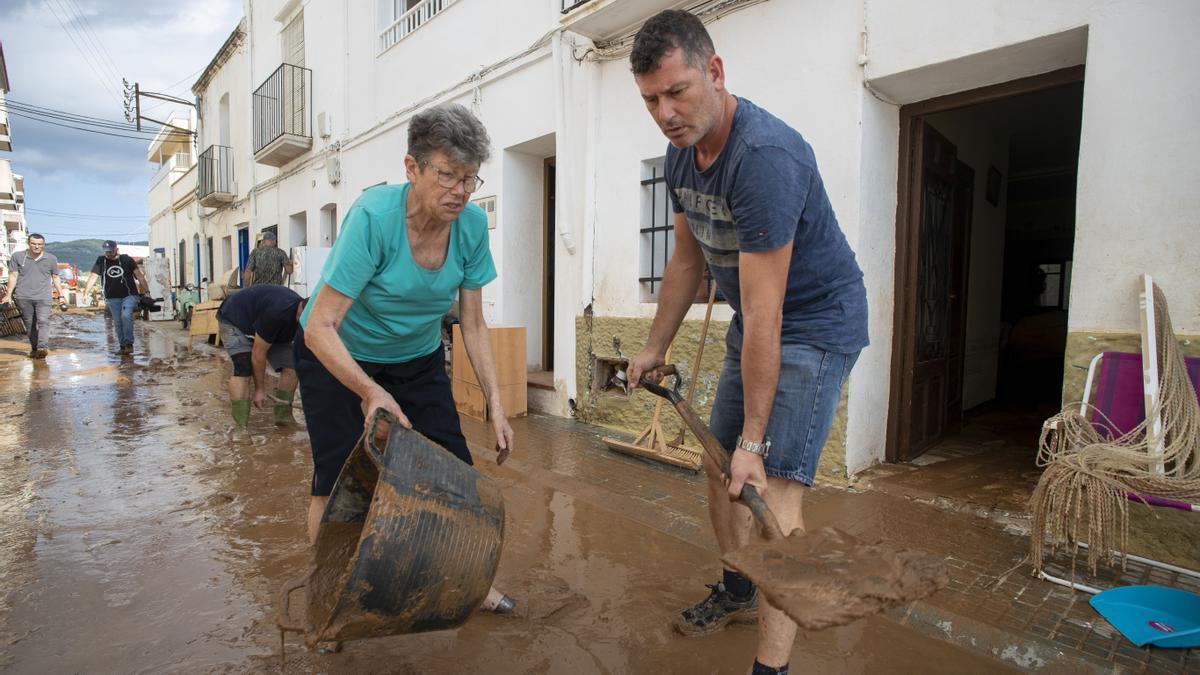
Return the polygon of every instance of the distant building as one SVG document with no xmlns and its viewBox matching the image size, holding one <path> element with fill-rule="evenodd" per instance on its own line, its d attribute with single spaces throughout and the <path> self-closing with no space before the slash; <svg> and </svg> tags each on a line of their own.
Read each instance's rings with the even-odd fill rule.
<svg viewBox="0 0 1200 675">
<path fill-rule="evenodd" d="M 3 226 L 3 238 L 0 242 L 0 278 L 8 278 L 8 262 L 13 252 L 25 248 L 28 235 L 25 218 L 24 180 L 22 176 L 13 172 L 10 160 L 0 154 L 0 222 Z M 2 45 L 0 45 L 0 151 L 11 152 L 12 146 L 10 123 L 4 103 L 9 89 L 9 80 Z"/>
</svg>

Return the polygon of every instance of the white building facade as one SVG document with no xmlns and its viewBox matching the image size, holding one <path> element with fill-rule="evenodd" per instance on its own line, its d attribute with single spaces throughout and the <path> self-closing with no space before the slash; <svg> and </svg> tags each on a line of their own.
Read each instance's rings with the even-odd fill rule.
<svg viewBox="0 0 1200 675">
<path fill-rule="evenodd" d="M 473 109 L 491 133 L 494 157 L 479 171 L 487 184 L 473 197 L 495 217 L 490 243 L 500 276 L 483 291 L 489 323 L 527 327 L 527 367 L 552 373 L 553 390 L 539 392 L 538 405 L 549 412 L 636 430 L 651 408 L 592 392 L 595 357 L 632 357 L 645 337 L 664 254 L 670 244 L 660 173 L 666 142 L 645 111 L 627 64 L 631 36 L 645 19 L 664 8 L 684 6 L 702 15 L 726 64 L 728 87 L 790 123 L 813 145 L 834 210 L 866 276 L 872 342 L 853 371 L 820 476 L 835 480 L 880 461 L 910 459 L 952 427 L 956 416 L 1001 395 L 1013 324 L 1003 308 L 1025 266 L 1039 274 L 1039 307 L 1061 319 L 1057 387 L 1099 335 L 1114 344 L 1136 339 L 1135 275 L 1150 271 L 1172 298 L 1176 331 L 1200 334 L 1197 224 L 1200 81 L 1177 71 L 1200 60 L 1200 46 L 1186 31 L 1200 24 L 1200 5 L 1178 1 L 1068 0 L 1052 3 L 939 0 L 919 5 L 892 0 L 849 3 L 765 0 L 371 0 L 247 0 L 245 17 L 197 83 L 197 165 L 151 189 L 151 245 L 171 257 L 181 280 L 226 279 L 265 229 L 274 228 L 282 248 L 318 250 L 333 245 L 341 216 L 367 186 L 403 182 L 406 122 L 427 106 L 454 101 Z M 731 310 L 720 303 L 696 380 L 701 407 L 710 402 Z M 689 366 L 703 303 L 691 310 L 673 359 Z"/>
<path fill-rule="evenodd" d="M 7 279 L 8 271 L 8 262 L 13 252 L 25 248 L 28 235 L 25 212 L 24 178 L 14 172 L 9 159 L 0 154 L 0 223 L 3 227 L 3 241 L 0 241 L 0 277 Z M 9 117 L 4 102 L 9 89 L 9 80 L 2 48 L 0 48 L 0 151 L 7 153 L 12 151 L 12 134 Z"/>
</svg>

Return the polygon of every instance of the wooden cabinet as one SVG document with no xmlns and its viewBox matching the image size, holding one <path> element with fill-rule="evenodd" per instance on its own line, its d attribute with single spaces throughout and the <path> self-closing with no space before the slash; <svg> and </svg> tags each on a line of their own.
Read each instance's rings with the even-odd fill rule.
<svg viewBox="0 0 1200 675">
<path fill-rule="evenodd" d="M 508 417 L 525 416 L 527 411 L 526 328 L 494 326 L 488 328 L 502 407 Z M 459 325 L 454 325 L 452 335 L 452 390 L 457 409 L 463 414 L 483 421 L 490 418 L 486 397 L 479 383 L 469 358 Z"/>
</svg>

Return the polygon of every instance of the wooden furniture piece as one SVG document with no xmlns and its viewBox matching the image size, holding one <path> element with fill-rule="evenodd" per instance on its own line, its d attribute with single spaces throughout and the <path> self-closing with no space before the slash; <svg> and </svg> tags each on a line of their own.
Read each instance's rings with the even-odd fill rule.
<svg viewBox="0 0 1200 675">
<path fill-rule="evenodd" d="M 191 349 L 193 339 L 197 336 L 202 336 L 207 340 L 211 335 L 214 345 L 220 346 L 220 339 L 216 312 L 222 302 L 211 300 L 193 306 L 188 338 L 189 349 Z"/>
<path fill-rule="evenodd" d="M 526 352 L 526 328 L 520 327 L 489 326 L 489 332 L 501 403 L 508 418 L 526 416 L 528 408 Z M 464 343 L 460 325 L 456 324 L 452 330 L 452 393 L 459 413 L 481 420 L 489 420 L 491 415 L 486 397 L 478 381 Z"/>
</svg>

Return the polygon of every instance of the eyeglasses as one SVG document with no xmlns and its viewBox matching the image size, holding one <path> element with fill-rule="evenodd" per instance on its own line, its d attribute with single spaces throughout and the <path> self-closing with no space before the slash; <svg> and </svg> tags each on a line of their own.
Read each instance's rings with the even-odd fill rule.
<svg viewBox="0 0 1200 675">
<path fill-rule="evenodd" d="M 465 192 L 472 193 L 476 191 L 484 184 L 484 180 L 478 176 L 473 176 L 469 175 L 459 179 L 454 173 L 442 170 L 433 165 L 437 175 L 437 181 L 440 186 L 446 189 L 452 189 L 459 184 L 462 184 Z M 430 163 L 426 166 L 432 166 Z"/>
</svg>

